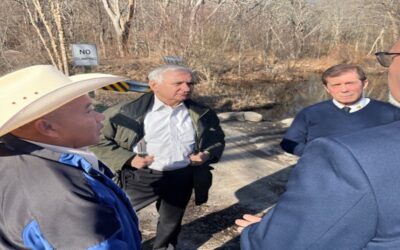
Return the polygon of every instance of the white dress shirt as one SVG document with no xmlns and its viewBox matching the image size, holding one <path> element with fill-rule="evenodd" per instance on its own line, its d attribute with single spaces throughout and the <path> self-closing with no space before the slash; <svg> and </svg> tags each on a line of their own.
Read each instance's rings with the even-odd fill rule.
<svg viewBox="0 0 400 250">
<path fill-rule="evenodd" d="M 350 109 L 349 113 L 357 112 L 358 111 L 365 107 L 370 101 L 370 99 L 368 98 L 362 97 L 359 101 L 354 104 L 350 105 L 345 105 L 341 103 L 340 103 L 334 99 L 333 98 L 333 103 L 339 108 L 341 109 L 346 106 L 347 107 L 351 108 Z"/>
<path fill-rule="evenodd" d="M 171 107 L 163 103 L 155 96 L 154 104 L 150 111 L 146 115 L 144 121 L 144 128 L 146 148 L 147 154 L 154 156 L 154 161 L 149 167 L 149 168 L 160 171 L 169 171 L 183 168 L 189 165 L 190 163 L 189 155 L 193 153 L 195 142 L 195 131 L 188 110 L 184 104 L 182 103 L 175 107 Z M 132 150 L 138 154 L 138 147 L 137 146 Z"/>
<path fill-rule="evenodd" d="M 103 172 L 103 171 L 104 170 L 99 168 L 98 160 L 97 156 L 86 148 L 87 147 L 77 149 L 73 148 L 59 146 L 43 143 L 28 140 L 24 140 L 26 141 L 37 145 L 41 147 L 49 150 L 55 152 L 69 154 L 73 154 L 81 156 L 83 158 L 90 163 L 92 167 L 98 171 Z"/>
</svg>

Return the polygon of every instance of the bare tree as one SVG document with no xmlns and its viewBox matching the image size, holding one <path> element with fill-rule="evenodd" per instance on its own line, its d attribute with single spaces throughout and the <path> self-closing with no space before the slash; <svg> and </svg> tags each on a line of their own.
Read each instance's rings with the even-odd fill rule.
<svg viewBox="0 0 400 250">
<path fill-rule="evenodd" d="M 56 28 L 58 35 L 59 53 L 61 56 L 62 65 L 62 69 L 65 74 L 69 75 L 68 63 L 66 51 L 65 36 L 64 37 L 63 25 L 60 8 L 60 4 L 58 1 L 54 0 L 50 0 L 51 12 L 53 16 Z"/>
<path fill-rule="evenodd" d="M 193 26 L 196 26 L 196 17 L 199 10 L 202 4 L 206 3 L 205 2 L 204 0 L 197 0 L 197 1 L 194 5 L 191 11 L 190 16 L 189 36 L 189 43 L 191 43 L 193 39 L 194 28 L 196 28 Z"/>
<path fill-rule="evenodd" d="M 121 0 L 102 0 L 105 9 L 112 22 L 115 31 L 117 36 L 118 49 L 120 56 L 124 56 L 128 50 L 128 41 L 130 33 L 131 23 L 133 19 L 135 13 L 136 1 L 134 0 L 129 0 L 125 1 Z"/>
<path fill-rule="evenodd" d="M 44 8 L 44 3 L 37 0 L 22 0 L 22 3 L 28 15 L 29 19 L 37 34 L 50 59 L 53 65 L 54 65 L 68 75 L 69 73 L 66 51 L 65 46 L 65 39 L 64 35 L 62 19 L 60 9 L 60 3 L 56 0 L 50 0 L 50 8 L 46 11 Z"/>
<path fill-rule="evenodd" d="M 400 5 L 397 0 L 320 0 L 316 1 L 304 0 L 161 0 L 154 1 L 137 0 L 3 0 L 0 12 L 0 27 L 8 27 L 2 31 L 0 53 L 11 49 L 27 55 L 32 51 L 41 51 L 34 56 L 42 60 L 45 54 L 46 59 L 64 71 L 68 70 L 67 43 L 97 43 L 102 57 L 115 57 L 115 54 L 126 57 L 159 57 L 172 54 L 184 57 L 188 63 L 213 78 L 224 72 L 244 73 L 253 70 L 251 64 L 264 63 L 266 71 L 273 70 L 274 64 L 283 60 L 296 62 L 308 58 L 317 58 L 341 53 L 345 61 L 354 58 L 355 54 L 367 56 L 371 53 L 389 47 L 400 35 Z M 16 2 L 20 3 L 23 8 L 18 9 Z M 36 34 L 36 39 L 31 39 L 32 33 Z"/>
</svg>

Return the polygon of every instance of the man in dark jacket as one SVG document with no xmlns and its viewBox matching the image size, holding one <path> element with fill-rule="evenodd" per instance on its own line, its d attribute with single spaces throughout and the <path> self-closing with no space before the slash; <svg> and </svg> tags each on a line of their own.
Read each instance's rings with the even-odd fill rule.
<svg viewBox="0 0 400 250">
<path fill-rule="evenodd" d="M 112 107 L 105 111 L 106 119 L 100 143 L 92 149 L 97 155 L 101 159 L 119 173 L 121 185 L 131 199 L 133 206 L 138 210 L 155 201 L 159 216 L 154 249 L 173 249 L 177 242 L 185 209 L 189 201 L 194 187 L 196 203 L 200 204 L 207 201 L 208 190 L 211 185 L 211 174 L 209 164 L 217 162 L 221 156 L 225 145 L 223 132 L 216 114 L 209 108 L 190 100 L 195 78 L 191 70 L 185 67 L 174 65 L 164 65 L 153 70 L 149 75 L 149 85 L 154 93 L 142 95 L 138 100 Z"/>
<path fill-rule="evenodd" d="M 113 82 L 123 80 L 124 78 L 101 74 L 90 74 L 67 77 L 51 65 L 37 65 L 14 72 L 0 78 L 0 105 L 3 109 L 0 113 L 0 177 L 0 249 L 29 249 L 38 250 L 46 249 L 137 250 L 141 249 L 141 239 L 138 229 L 138 221 L 128 199 L 121 189 L 111 181 L 112 173 L 107 167 L 97 160 L 96 156 L 85 148 L 98 142 L 104 116 L 94 111 L 90 99 L 85 93 Z"/>
</svg>

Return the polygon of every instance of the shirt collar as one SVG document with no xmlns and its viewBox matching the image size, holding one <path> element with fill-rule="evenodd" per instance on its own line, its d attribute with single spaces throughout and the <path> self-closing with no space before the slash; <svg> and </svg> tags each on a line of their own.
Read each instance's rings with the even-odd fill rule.
<svg viewBox="0 0 400 250">
<path fill-rule="evenodd" d="M 153 106 L 151 110 L 154 111 L 160 110 L 166 108 L 173 109 L 183 106 L 184 104 L 183 102 L 179 104 L 175 107 L 173 107 L 173 108 L 165 104 L 160 100 L 159 99 L 155 94 L 154 97 L 154 102 Z"/>
<path fill-rule="evenodd" d="M 73 148 L 66 147 L 53 145 L 49 144 L 32 141 L 28 140 L 22 139 L 23 140 L 54 152 L 72 154 L 79 155 L 89 162 L 94 169 L 99 170 L 99 169 L 98 159 L 95 154 L 90 151 L 86 147 L 77 149 Z"/>
<path fill-rule="evenodd" d="M 351 108 L 350 113 L 355 112 L 365 107 L 370 101 L 370 99 L 368 98 L 362 97 L 360 100 L 355 103 L 351 105 L 345 105 L 341 103 L 340 103 L 334 99 L 332 99 L 333 103 L 340 109 L 341 109 L 346 106 Z"/>
</svg>

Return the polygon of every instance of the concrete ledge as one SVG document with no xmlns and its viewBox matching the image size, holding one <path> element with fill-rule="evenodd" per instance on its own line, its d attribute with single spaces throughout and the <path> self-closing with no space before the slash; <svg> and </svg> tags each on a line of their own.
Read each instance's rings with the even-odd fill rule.
<svg viewBox="0 0 400 250">
<path fill-rule="evenodd" d="M 226 112 L 218 114 L 218 116 L 221 122 L 237 120 L 238 121 L 244 121 L 257 122 L 261 122 L 263 119 L 262 115 L 256 112 L 248 111 L 245 111 L 241 112 Z"/>
</svg>

